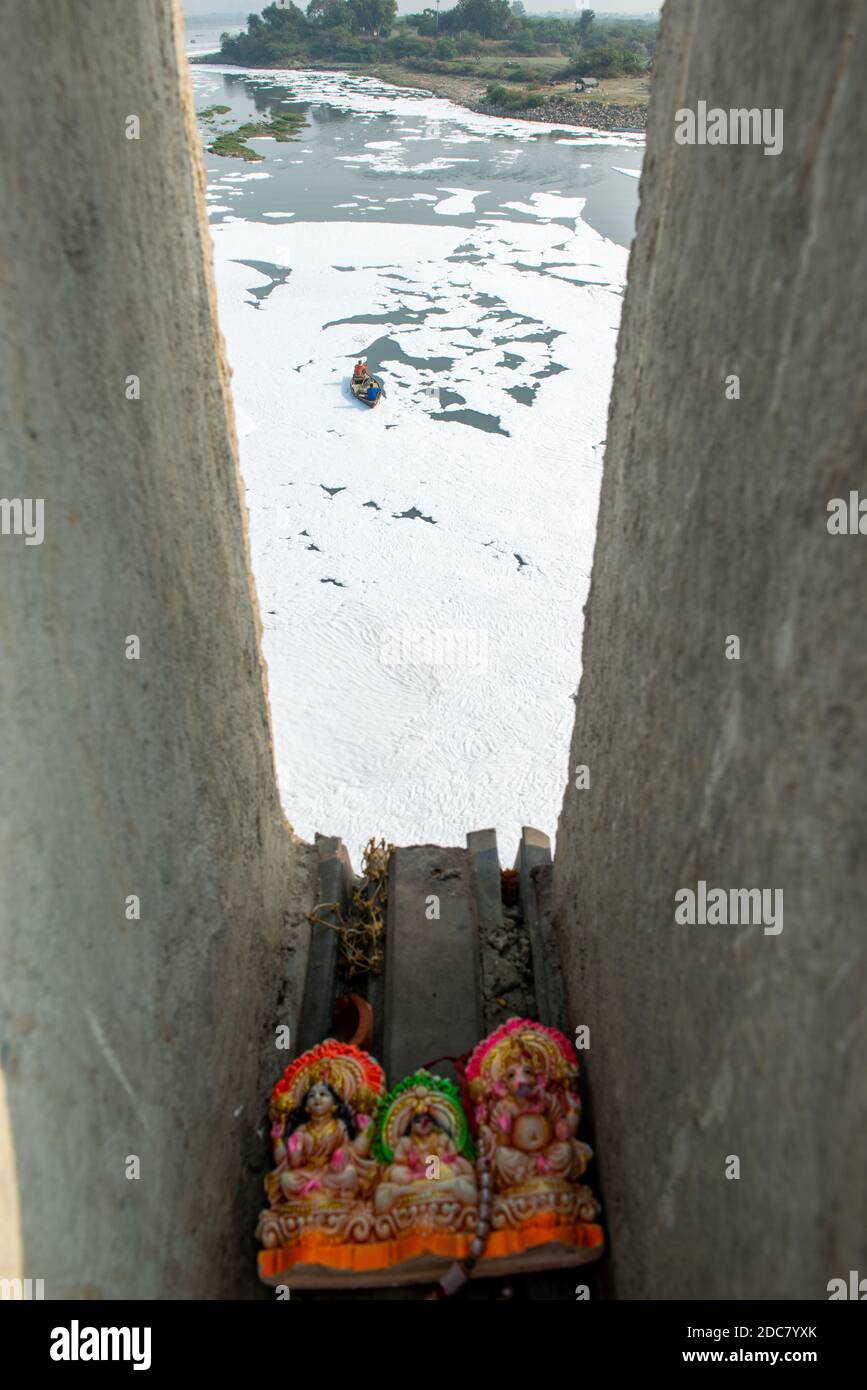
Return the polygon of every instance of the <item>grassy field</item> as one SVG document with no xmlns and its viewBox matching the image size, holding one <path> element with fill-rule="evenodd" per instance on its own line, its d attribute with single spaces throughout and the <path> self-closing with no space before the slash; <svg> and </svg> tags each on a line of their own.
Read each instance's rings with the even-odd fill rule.
<svg viewBox="0 0 867 1390">
<path fill-rule="evenodd" d="M 633 105 L 646 105 L 649 99 L 650 89 L 650 78 L 646 76 L 638 77 L 621 77 L 602 80 L 595 94 L 572 93 L 577 101 L 600 100 L 604 102 L 626 106 Z"/>
<path fill-rule="evenodd" d="M 369 73 L 395 85 L 427 89 L 461 104 L 474 104 L 481 100 L 489 83 L 508 81 L 509 67 L 499 59 L 477 64 L 472 75 L 446 71 L 428 72 L 397 62 L 367 65 L 341 64 L 342 69 Z M 598 102 L 630 106 L 647 105 L 651 80 L 647 77 L 621 77 L 601 80 L 599 88 L 592 93 L 575 93 L 573 81 L 555 81 L 553 76 L 564 68 L 563 57 L 552 58 L 523 58 L 513 64 L 523 72 L 532 69 L 533 79 L 521 82 L 521 87 L 531 87 L 535 81 L 544 98 L 572 99 L 575 103 Z"/>
<path fill-rule="evenodd" d="M 359 65 L 358 70 L 367 71 L 399 85 L 425 88 L 459 102 L 475 104 L 483 97 L 486 87 L 492 83 L 538 90 L 545 99 L 573 99 L 578 102 L 593 101 L 628 106 L 644 106 L 649 99 L 650 76 L 609 78 L 600 80 L 600 86 L 591 94 L 575 93 L 574 79 L 564 76 L 570 65 L 569 56 L 551 44 L 546 52 L 530 56 L 515 55 L 504 42 L 486 40 L 481 42 L 476 56 L 460 55 L 451 60 L 435 61 L 433 43 L 426 60 L 406 59 Z"/>
</svg>

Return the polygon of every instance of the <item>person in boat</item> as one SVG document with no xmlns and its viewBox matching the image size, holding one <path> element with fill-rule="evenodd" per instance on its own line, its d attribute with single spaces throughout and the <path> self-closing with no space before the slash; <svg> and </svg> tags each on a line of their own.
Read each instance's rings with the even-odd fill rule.
<svg viewBox="0 0 867 1390">
<path fill-rule="evenodd" d="M 354 370 L 354 378 L 357 382 L 363 380 L 367 375 L 367 363 L 359 359 L 356 363 Z"/>
</svg>

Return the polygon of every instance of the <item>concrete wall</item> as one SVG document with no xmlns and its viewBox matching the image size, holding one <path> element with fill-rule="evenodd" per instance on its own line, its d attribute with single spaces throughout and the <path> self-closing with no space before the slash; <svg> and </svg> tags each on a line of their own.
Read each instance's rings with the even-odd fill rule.
<svg viewBox="0 0 867 1390">
<path fill-rule="evenodd" d="M 555 901 L 567 962 L 573 1019 L 591 1023 L 590 1069 L 617 1295 L 628 1298 L 825 1298 L 828 1279 L 867 1268 L 867 1156 L 864 849 L 866 841 L 867 536 L 829 536 L 827 502 L 858 487 L 866 496 L 867 220 L 860 75 L 867 65 L 867 5 L 856 3 L 667 0 L 611 411 L 600 516 L 570 767 L 589 765 L 591 789 L 566 791 L 555 859 Z M 758 148 L 680 146 L 674 140 L 675 111 L 704 99 L 712 106 L 784 108 L 784 149 L 776 158 Z M 713 886 L 784 889 L 784 929 L 674 925 L 674 892 L 702 880 Z M 740 375 L 740 400 L 726 400 L 724 378 Z M 726 1155 L 740 1156 L 740 1180 L 724 1177 Z M 740 636 L 740 660 L 725 659 L 727 636 Z"/>
<path fill-rule="evenodd" d="M 298 925 L 316 893 L 312 853 L 292 840 L 278 805 L 263 677 L 222 345 L 216 334 L 201 167 L 170 0 L 31 0 L 5 25 L 0 64 L 0 216 L 0 347 L 2 496 L 45 499 L 45 537 L 41 547 L 2 535 L 3 755 L 2 1052 L 6 1099 L 2 1273 L 44 1278 L 46 1297 L 221 1297 L 249 1290 L 253 1281 L 253 1226 L 266 1150 L 252 1135 L 281 1062 L 272 1045 L 275 1020 L 295 1022 L 306 929 Z M 126 920 L 125 899 L 140 896 L 141 920 Z M 141 400 L 124 397 L 129 374 L 140 376 Z M 125 138 L 127 116 L 140 116 L 141 139 Z M 141 1158 L 140 1180 L 125 1177 L 127 1155 Z M 141 659 L 126 660 L 125 641 L 140 637 Z"/>
</svg>

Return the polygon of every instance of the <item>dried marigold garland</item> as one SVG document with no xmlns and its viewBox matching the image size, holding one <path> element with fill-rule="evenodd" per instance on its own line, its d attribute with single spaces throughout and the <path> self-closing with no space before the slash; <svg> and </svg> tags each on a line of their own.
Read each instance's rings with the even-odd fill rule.
<svg viewBox="0 0 867 1390">
<path fill-rule="evenodd" d="M 338 932 L 341 963 L 347 968 L 350 977 L 365 973 L 380 973 L 384 958 L 385 915 L 387 904 L 389 862 L 394 846 L 372 836 L 362 854 L 362 882 L 354 888 L 346 919 L 338 902 L 320 903 L 307 916 L 311 923 L 327 927 Z M 330 922 L 318 914 L 328 910 L 338 920 Z"/>
</svg>

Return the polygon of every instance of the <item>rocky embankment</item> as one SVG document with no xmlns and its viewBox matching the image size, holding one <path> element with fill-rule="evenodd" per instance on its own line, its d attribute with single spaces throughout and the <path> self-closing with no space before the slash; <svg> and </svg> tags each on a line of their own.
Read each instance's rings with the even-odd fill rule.
<svg viewBox="0 0 867 1390">
<path fill-rule="evenodd" d="M 517 111 L 511 108 L 493 105 L 483 102 L 465 103 L 478 112 L 498 117 L 510 117 L 554 124 L 589 127 L 613 131 L 645 131 L 647 123 L 647 107 L 640 105 L 620 105 L 597 102 L 578 103 L 568 100 L 553 98 L 538 106 Z"/>
</svg>

